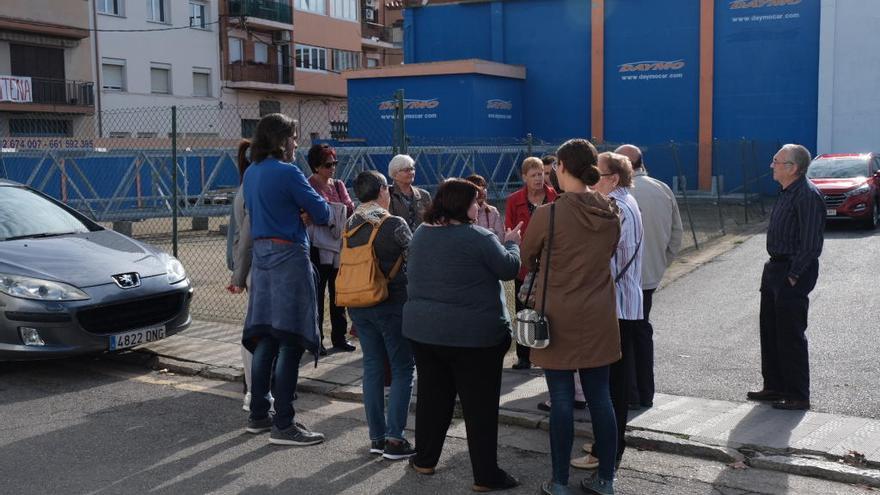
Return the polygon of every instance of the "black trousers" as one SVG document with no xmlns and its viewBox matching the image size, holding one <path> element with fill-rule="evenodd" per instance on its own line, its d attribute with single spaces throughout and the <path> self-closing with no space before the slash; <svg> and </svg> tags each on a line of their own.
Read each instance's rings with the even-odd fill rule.
<svg viewBox="0 0 880 495">
<path fill-rule="evenodd" d="M 497 448 L 498 418 L 503 358 L 509 348 L 511 338 L 507 337 L 502 343 L 494 347 L 482 348 L 451 347 L 427 344 L 411 341 L 418 374 L 415 438 L 417 451 L 414 461 L 418 467 L 434 467 L 438 463 L 453 414 L 456 395 L 460 398 L 466 429 L 468 448 L 475 484 L 492 485 L 500 483 L 504 480 L 504 472 L 497 466 Z"/>
<path fill-rule="evenodd" d="M 652 405 L 655 393 L 654 374 L 654 361 L 653 328 L 649 318 L 652 306 L 652 299 L 655 289 L 643 290 L 643 306 L 644 320 L 638 320 L 638 324 L 632 333 L 632 351 L 631 384 L 630 403 L 639 403 L 645 406 Z"/>
<path fill-rule="evenodd" d="M 818 275 L 818 261 L 812 263 L 798 279 L 796 285 L 792 287 L 788 280 L 789 262 L 769 261 L 764 266 L 761 284 L 760 325 L 761 358 L 764 389 L 779 392 L 794 400 L 809 400 L 810 394 L 809 359 L 806 335 L 809 300 L 808 296 L 815 286 Z"/>
<path fill-rule="evenodd" d="M 331 329 L 331 343 L 334 345 L 346 342 L 347 325 L 347 321 L 344 307 L 340 307 L 336 305 L 335 293 L 335 280 L 338 270 L 331 264 L 320 264 L 317 249 L 312 248 L 311 251 L 311 260 L 317 270 L 318 275 L 317 298 L 317 311 L 319 327 L 321 332 L 321 338 L 323 344 L 324 333 L 323 326 L 324 318 L 325 296 L 329 288 L 329 302 Z"/>
<path fill-rule="evenodd" d="M 629 392 L 631 387 L 631 373 L 629 372 L 632 360 L 631 350 L 633 349 L 632 342 L 633 336 L 638 330 L 641 320 L 625 320 L 619 319 L 622 356 L 620 360 L 610 366 L 610 392 L 612 404 L 617 424 L 618 448 L 616 458 L 617 462 L 621 460 L 626 447 L 625 434 L 628 417 Z M 598 458 L 595 442 L 590 454 Z"/>
<path fill-rule="evenodd" d="M 523 281 L 516 279 L 514 280 L 515 294 L 515 308 L 516 312 L 527 308 L 519 299 L 518 295 L 523 284 Z M 516 354 L 518 359 L 528 361 L 530 362 L 530 348 L 526 346 L 523 346 L 517 343 L 516 346 Z"/>
</svg>

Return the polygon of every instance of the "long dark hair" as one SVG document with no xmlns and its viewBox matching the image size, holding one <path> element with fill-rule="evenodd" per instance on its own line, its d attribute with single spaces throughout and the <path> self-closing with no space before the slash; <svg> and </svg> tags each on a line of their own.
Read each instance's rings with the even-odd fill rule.
<svg viewBox="0 0 880 495">
<path fill-rule="evenodd" d="M 281 113 L 273 113 L 263 117 L 257 125 L 254 138 L 250 140 L 245 139 L 240 142 L 237 153 L 239 174 L 242 180 L 246 170 L 251 164 L 260 162 L 271 156 L 280 160 L 284 160 L 285 147 L 287 139 L 296 135 L 296 121 Z M 248 159 L 248 151 L 250 151 L 250 159 Z"/>
<path fill-rule="evenodd" d="M 479 190 L 477 185 L 469 181 L 458 178 L 451 178 L 441 183 L 433 200 L 424 213 L 423 220 L 430 224 L 448 224 L 452 219 L 466 224 L 475 222 L 467 216 L 470 206 L 477 197 Z"/>
</svg>

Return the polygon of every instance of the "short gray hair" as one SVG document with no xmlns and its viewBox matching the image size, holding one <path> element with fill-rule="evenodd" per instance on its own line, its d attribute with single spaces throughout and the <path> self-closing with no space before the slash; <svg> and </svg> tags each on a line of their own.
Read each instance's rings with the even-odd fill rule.
<svg viewBox="0 0 880 495">
<path fill-rule="evenodd" d="M 393 179 L 396 174 L 402 169 L 407 167 L 414 166 L 415 162 L 411 156 L 404 154 L 399 154 L 394 156 L 389 163 L 388 170 L 388 176 Z"/>
<path fill-rule="evenodd" d="M 785 144 L 781 149 L 786 151 L 791 162 L 797 166 L 797 170 L 800 175 L 804 175 L 806 172 L 811 162 L 812 158 L 808 149 L 801 145 L 797 144 Z"/>
</svg>

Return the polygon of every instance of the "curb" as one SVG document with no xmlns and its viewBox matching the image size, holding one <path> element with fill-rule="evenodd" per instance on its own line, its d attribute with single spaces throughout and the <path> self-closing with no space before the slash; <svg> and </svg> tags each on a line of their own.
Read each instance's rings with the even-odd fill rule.
<svg viewBox="0 0 880 495">
<path fill-rule="evenodd" d="M 880 470 L 853 466 L 834 456 L 792 452 L 785 455 L 776 450 L 768 449 L 759 450 L 756 445 L 740 446 L 741 450 L 728 446 L 716 445 L 657 431 L 629 428 L 626 437 L 628 447 L 731 464 L 747 465 L 753 468 L 817 478 L 837 482 L 880 488 Z M 122 354 L 110 355 L 112 359 L 156 370 L 165 370 L 183 375 L 200 376 L 204 378 L 234 382 L 242 380 L 243 372 L 237 368 L 218 367 L 196 362 L 183 361 L 155 354 L 148 350 L 136 350 Z M 361 387 L 336 384 L 302 377 L 298 383 L 298 390 L 350 402 L 362 402 Z M 500 408 L 498 420 L 500 424 L 531 429 L 549 430 L 549 415 Z M 575 421 L 575 436 L 579 438 L 592 439 L 592 426 L 590 422 Z M 461 418 L 460 406 L 456 405 L 455 417 Z M 409 410 L 415 411 L 415 399 Z"/>
</svg>

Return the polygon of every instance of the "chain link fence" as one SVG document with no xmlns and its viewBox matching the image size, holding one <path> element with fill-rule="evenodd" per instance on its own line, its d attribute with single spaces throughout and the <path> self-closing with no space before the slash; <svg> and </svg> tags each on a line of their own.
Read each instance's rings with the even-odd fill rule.
<svg viewBox="0 0 880 495">
<path fill-rule="evenodd" d="M 241 322 L 246 310 L 246 297 L 227 294 L 226 232 L 233 196 L 239 185 L 236 151 L 242 136 L 251 137 L 261 116 L 279 111 L 299 121 L 299 146 L 296 162 L 308 176 L 305 154 L 313 143 L 326 141 L 337 148 L 339 163 L 336 176 L 350 186 L 358 172 L 371 169 L 386 173 L 389 160 L 397 152 L 408 152 L 418 163 L 417 185 L 433 191 L 443 179 L 477 173 L 487 178 L 489 198 L 503 212 L 505 198 L 522 186 L 519 169 L 524 158 L 553 153 L 561 143 L 538 142 L 530 137 L 473 141 L 464 139 L 430 140 L 410 138 L 405 130 L 402 92 L 366 98 L 342 100 L 305 100 L 292 104 L 217 105 L 200 107 L 144 108 L 105 111 L 93 116 L 60 117 L 56 114 L 34 114 L 19 116 L 15 124 L 0 122 L 0 177 L 24 183 L 70 205 L 104 225 L 176 255 L 184 264 L 196 290 L 191 310 L 196 319 Z M 762 219 L 767 211 L 767 194 L 775 193 L 767 167 L 779 144 L 744 140 L 714 143 L 713 190 L 695 192 L 697 145 L 693 143 L 641 144 L 649 172 L 676 190 L 686 231 L 686 246 L 698 247 L 708 240 Z M 349 134 L 348 117 L 378 106 L 391 106 L 388 117 L 367 126 L 356 136 Z M 612 150 L 617 146 L 603 142 L 599 151 Z"/>
</svg>

